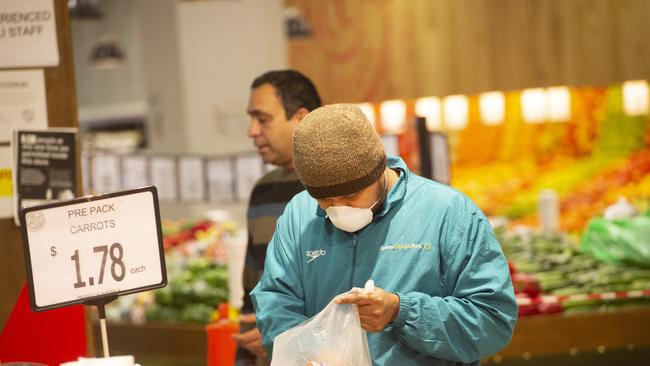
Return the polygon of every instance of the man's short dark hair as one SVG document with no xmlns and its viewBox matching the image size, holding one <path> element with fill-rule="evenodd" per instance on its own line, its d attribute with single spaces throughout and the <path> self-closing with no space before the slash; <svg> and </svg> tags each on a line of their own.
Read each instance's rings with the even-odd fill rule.
<svg viewBox="0 0 650 366">
<path fill-rule="evenodd" d="M 290 119 L 301 107 L 311 111 L 321 106 L 321 99 L 312 81 L 300 72 L 293 70 L 278 70 L 267 72 L 261 75 L 254 80 L 251 86 L 252 90 L 265 84 L 269 84 L 275 87 L 279 98 L 285 110 L 286 118 Z"/>
</svg>

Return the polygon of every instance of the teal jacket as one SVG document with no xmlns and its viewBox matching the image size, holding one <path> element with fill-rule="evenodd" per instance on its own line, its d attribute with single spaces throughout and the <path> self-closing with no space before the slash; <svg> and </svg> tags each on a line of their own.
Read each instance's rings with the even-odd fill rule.
<svg viewBox="0 0 650 366">
<path fill-rule="evenodd" d="M 267 250 L 264 274 L 251 294 L 265 348 L 270 356 L 275 336 L 320 312 L 335 296 L 356 287 L 363 287 L 367 279 L 373 279 L 377 286 L 400 296 L 400 308 L 396 320 L 382 331 L 368 334 L 368 342 L 374 365 L 454 365 L 460 363 L 473 363 L 502 349 L 510 340 L 517 317 L 517 307 L 506 260 L 488 221 L 477 206 L 461 193 L 449 187 L 412 174 L 401 159 L 389 156 L 388 165 L 400 171 L 400 176 L 389 193 L 382 211 L 376 215 L 368 226 L 353 235 L 333 226 L 315 200 L 306 191 L 294 196 L 277 223 L 275 234 Z"/>
</svg>

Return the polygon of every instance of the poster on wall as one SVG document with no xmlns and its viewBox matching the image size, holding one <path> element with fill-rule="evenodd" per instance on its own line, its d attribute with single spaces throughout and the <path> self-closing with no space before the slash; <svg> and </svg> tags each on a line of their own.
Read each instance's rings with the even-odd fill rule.
<svg viewBox="0 0 650 366">
<path fill-rule="evenodd" d="M 158 157 L 152 157 L 150 161 L 151 183 L 157 188 L 159 200 L 166 202 L 173 202 L 177 200 L 176 158 L 170 157 L 156 156 Z"/>
<path fill-rule="evenodd" d="M 126 189 L 136 188 L 145 186 L 149 184 L 148 174 L 148 161 L 146 156 L 138 155 L 128 155 L 122 157 L 123 187 Z"/>
<path fill-rule="evenodd" d="M 233 181 L 232 161 L 228 158 L 222 158 L 220 159 L 211 159 L 207 161 L 207 167 L 206 169 L 208 185 L 208 197 L 210 202 L 228 202 L 233 201 L 234 196 L 233 191 Z"/>
<path fill-rule="evenodd" d="M 11 149 L 9 144 L 4 145 L 0 145 L 0 219 L 12 217 L 13 210 L 12 209 L 12 194 L 13 190 L 12 186 L 11 153 Z"/>
<path fill-rule="evenodd" d="M 239 201 L 247 201 L 257 180 L 263 175 L 263 165 L 258 155 L 241 155 L 236 158 L 236 196 Z"/>
<path fill-rule="evenodd" d="M 121 186 L 119 176 L 120 178 L 119 160 L 117 156 L 105 154 L 107 155 L 97 155 L 92 157 L 91 164 L 91 190 L 92 194 L 101 194 L 114 192 L 120 190 Z"/>
<path fill-rule="evenodd" d="M 82 190 L 81 195 L 87 195 L 91 191 L 90 174 L 90 163 L 91 159 L 89 155 L 83 152 L 80 155 L 80 164 L 81 172 L 82 186 Z"/>
<path fill-rule="evenodd" d="M 9 143 L 12 138 L 12 131 L 15 129 L 34 129 L 45 128 L 48 126 L 44 76 L 43 70 L 17 70 L 13 71 L 0 71 L 0 143 Z M 0 49 L 0 60 L 4 59 L 5 55 Z"/>
<path fill-rule="evenodd" d="M 180 157 L 178 162 L 179 166 L 180 199 L 185 202 L 200 202 L 204 200 L 205 194 L 205 179 L 203 159 L 199 157 Z"/>
<path fill-rule="evenodd" d="M 23 208 L 56 201 L 73 199 L 76 195 L 77 189 L 77 173 L 75 153 L 76 149 L 76 128 L 51 128 L 43 130 L 16 130 L 14 134 L 13 149 L 14 178 L 13 183 L 14 216 L 16 224 L 19 224 L 19 212 Z"/>
<path fill-rule="evenodd" d="M 59 54 L 57 40 L 57 33 L 54 6 L 54 0 L 1 0 L 0 5 L 0 56 L 0 68 L 21 67 L 54 66 L 59 65 Z"/>
</svg>

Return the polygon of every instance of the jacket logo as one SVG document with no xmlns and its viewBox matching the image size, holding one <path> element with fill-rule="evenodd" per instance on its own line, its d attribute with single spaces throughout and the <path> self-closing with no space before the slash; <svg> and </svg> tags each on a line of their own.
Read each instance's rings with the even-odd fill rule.
<svg viewBox="0 0 650 366">
<path fill-rule="evenodd" d="M 391 244 L 381 245 L 380 247 L 380 251 L 390 251 L 411 250 L 422 250 L 426 251 L 431 249 L 432 245 L 429 243 L 425 243 L 421 244 Z"/>
<path fill-rule="evenodd" d="M 311 262 L 317 258 L 321 256 L 327 255 L 326 254 L 326 250 L 322 249 L 317 249 L 319 250 L 310 250 L 306 251 L 306 255 L 309 259 L 310 258 L 307 262 L 307 263 Z"/>
</svg>

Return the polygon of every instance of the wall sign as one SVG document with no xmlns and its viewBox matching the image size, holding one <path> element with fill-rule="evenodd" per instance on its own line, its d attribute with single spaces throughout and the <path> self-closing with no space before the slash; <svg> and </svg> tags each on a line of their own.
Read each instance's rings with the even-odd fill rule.
<svg viewBox="0 0 650 366">
<path fill-rule="evenodd" d="M 177 178 L 176 159 L 172 157 L 155 156 L 150 159 L 150 168 L 151 182 L 159 191 L 159 195 L 162 202 L 173 202 L 177 200 L 178 196 L 177 192 L 178 188 L 177 183 Z"/>
<path fill-rule="evenodd" d="M 246 202 L 256 182 L 263 174 L 263 165 L 259 155 L 243 155 L 237 157 L 235 161 L 236 173 L 236 190 L 237 200 Z"/>
<path fill-rule="evenodd" d="M 231 158 L 223 158 L 219 159 L 215 158 L 207 161 L 206 166 L 206 172 L 208 184 L 208 197 L 210 202 L 225 202 L 232 201 L 234 195 L 233 190 L 234 178 Z"/>
<path fill-rule="evenodd" d="M 202 159 L 197 156 L 185 156 L 178 159 L 178 170 L 179 180 L 180 200 L 186 202 L 200 202 L 204 200 L 205 196 L 205 190 L 206 182 L 204 164 Z"/>
<path fill-rule="evenodd" d="M 122 175 L 120 171 L 119 157 L 115 155 L 103 154 L 94 156 L 91 163 L 91 171 L 92 193 L 101 194 L 117 191 L 121 189 L 120 178 Z M 137 188 L 135 187 L 127 187 L 130 188 Z"/>
<path fill-rule="evenodd" d="M 19 212 L 21 208 L 45 203 L 55 200 L 64 200 L 74 198 L 77 191 L 77 171 L 75 158 L 76 144 L 76 128 L 51 128 L 42 130 L 14 130 L 14 178 L 15 222 L 19 223 Z"/>
<path fill-rule="evenodd" d="M 31 307 L 35 312 L 86 302 L 104 296 L 122 295 L 162 287 L 167 283 L 158 200 L 156 188 L 151 186 L 99 196 L 92 196 L 27 208 L 20 214 Z"/>
<path fill-rule="evenodd" d="M 5 218 L 9 218 L 13 216 L 12 201 L 13 190 L 12 185 L 11 153 L 10 146 L 4 146 L 0 145 L 0 219 Z"/>
<path fill-rule="evenodd" d="M 0 68 L 46 66 L 57 66 L 59 62 L 55 14 L 52 0 L 1 0 L 0 5 L 0 56 Z"/>
<path fill-rule="evenodd" d="M 13 129 L 47 128 L 48 122 L 44 74 L 43 70 L 10 70 L 8 71 L 0 71 L 0 143 L 10 142 L 12 138 Z M 5 56 L 2 49 L 0 49 L 1 61 Z"/>
</svg>

